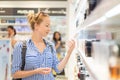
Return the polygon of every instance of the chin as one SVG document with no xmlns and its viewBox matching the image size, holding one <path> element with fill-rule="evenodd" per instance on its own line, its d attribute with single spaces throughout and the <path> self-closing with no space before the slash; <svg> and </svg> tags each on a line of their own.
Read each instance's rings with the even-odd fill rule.
<svg viewBox="0 0 120 80">
<path fill-rule="evenodd" d="M 47 37 L 47 35 L 43 35 L 43 37 Z"/>
</svg>

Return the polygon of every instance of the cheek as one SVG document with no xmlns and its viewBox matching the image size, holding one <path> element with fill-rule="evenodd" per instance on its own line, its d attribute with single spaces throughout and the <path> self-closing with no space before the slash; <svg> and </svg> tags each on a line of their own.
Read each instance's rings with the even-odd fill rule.
<svg viewBox="0 0 120 80">
<path fill-rule="evenodd" d="M 44 31 L 43 30 L 43 28 L 41 26 L 36 29 L 36 30 L 40 32 Z"/>
<path fill-rule="evenodd" d="M 8 31 L 11 33 L 12 33 L 12 31 Z"/>
<path fill-rule="evenodd" d="M 39 33 L 42 35 L 44 35 L 45 32 L 44 29 L 40 29 L 42 30 L 39 30 Z"/>
</svg>

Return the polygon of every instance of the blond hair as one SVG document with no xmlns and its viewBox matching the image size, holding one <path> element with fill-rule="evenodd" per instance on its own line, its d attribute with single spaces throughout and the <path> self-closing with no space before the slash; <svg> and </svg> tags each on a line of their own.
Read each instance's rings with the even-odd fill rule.
<svg viewBox="0 0 120 80">
<path fill-rule="evenodd" d="M 43 12 L 39 12 L 35 14 L 33 13 L 29 13 L 27 17 L 28 18 L 28 22 L 29 22 L 32 30 L 34 30 L 34 25 L 35 23 L 40 24 L 43 20 L 45 17 L 49 17 L 49 15 Z"/>
</svg>

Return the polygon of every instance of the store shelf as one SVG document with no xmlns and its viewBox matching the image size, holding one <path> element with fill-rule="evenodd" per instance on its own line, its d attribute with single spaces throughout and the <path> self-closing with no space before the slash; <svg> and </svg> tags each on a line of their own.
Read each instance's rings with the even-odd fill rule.
<svg viewBox="0 0 120 80">
<path fill-rule="evenodd" d="M 7 31 L 0 31 L 0 34 L 7 34 Z"/>
<path fill-rule="evenodd" d="M 88 17 L 84 22 L 84 24 L 80 26 L 82 27 L 86 27 L 91 26 L 95 24 L 99 23 L 105 20 L 106 18 L 111 17 L 112 17 L 112 15 L 112 14 L 116 15 L 118 14 L 116 14 L 115 13 L 116 9 L 119 9 L 120 1 L 120 0 L 110 0 L 112 1 L 107 0 L 103 0 L 96 8 Z M 119 11 L 116 12 L 117 13 Z M 109 16 L 110 14 L 111 16 Z"/>
<path fill-rule="evenodd" d="M 27 24 L 22 24 L 10 23 L 1 23 L 0 26 L 6 26 L 10 25 L 17 26 L 30 26 Z"/>
<path fill-rule="evenodd" d="M 82 60 L 90 74 L 90 77 L 91 75 L 94 79 L 95 80 L 110 80 L 109 77 L 109 73 L 108 66 L 102 65 L 98 63 L 96 63 L 92 57 L 87 57 L 83 54 L 86 54 L 81 51 L 83 50 L 78 50 L 79 53 L 82 59 Z"/>
<path fill-rule="evenodd" d="M 31 35 L 33 33 L 29 32 L 19 32 L 16 34 L 27 35 Z"/>
<path fill-rule="evenodd" d="M 86 12 L 84 11 L 87 7 L 86 6 L 87 0 L 81 1 L 83 0 L 81 0 L 79 6 L 77 7 L 79 7 L 76 12 L 74 16 L 75 16 L 75 21 L 79 20 L 77 19 L 82 17 L 80 15 L 80 14 L 84 14 Z"/>
<path fill-rule="evenodd" d="M 94 48 L 93 50 L 99 51 L 99 49 L 106 48 L 103 51 L 104 55 L 100 54 L 98 54 L 100 55 L 96 58 L 93 54 L 92 57 L 86 57 L 84 48 L 85 46 L 85 40 L 90 41 L 95 40 L 97 40 L 98 35 L 97 34 L 101 33 L 100 32 L 104 34 L 105 33 L 110 33 L 112 37 L 113 38 L 109 39 L 115 42 L 117 41 L 115 40 L 120 40 L 120 22 L 119 24 L 120 18 L 120 0 L 100 0 L 101 2 L 97 4 L 98 5 L 94 8 L 95 9 L 90 11 L 90 14 L 87 15 L 87 17 L 84 15 L 87 8 L 88 11 L 89 9 L 89 8 L 87 0 L 79 1 L 80 2 L 78 4 L 78 0 L 76 0 L 75 8 L 75 12 L 72 14 L 71 14 L 73 17 L 72 21 L 69 23 L 73 23 L 74 24 L 74 28 L 76 28 L 76 30 L 74 38 L 76 38 L 78 42 L 77 41 L 77 46 L 79 54 L 83 63 L 84 63 L 86 68 L 90 75 L 93 79 L 91 80 L 110 80 L 109 65 L 108 60 L 104 52 L 106 50 L 107 52 L 107 47 L 103 46 L 102 48 L 96 49 Z M 105 39 L 103 37 L 106 35 L 102 35 L 102 39 L 101 37 L 100 40 L 103 45 Z M 109 40 L 107 37 L 106 40 L 110 41 Z M 94 54 L 97 54 L 97 52 L 95 53 L 94 51 Z M 92 36 L 92 39 L 89 37 Z M 81 40 L 81 41 L 80 43 L 79 40 Z M 82 39 L 83 39 L 84 39 L 83 42 Z M 86 18 L 84 18 L 85 16 Z M 76 25 L 77 23 L 77 27 Z M 105 56 L 105 60 L 104 58 Z M 78 5 L 79 4 L 79 7 Z M 93 37 L 94 36 L 96 37 Z"/>
<path fill-rule="evenodd" d="M 120 19 L 120 14 L 115 16 L 114 16 L 110 18 L 105 17 L 105 16 L 100 18 L 94 22 L 86 26 L 84 29 L 89 30 L 101 30 L 108 31 L 109 29 L 114 30 L 111 32 L 116 31 L 118 31 L 120 29 L 119 25 L 120 25 L 119 21 Z M 104 27 L 103 28 L 103 26 L 104 26 Z"/>
<path fill-rule="evenodd" d="M 0 16 L 0 18 L 27 18 L 27 16 L 9 16 L 5 15 L 7 16 Z"/>
<path fill-rule="evenodd" d="M 27 17 L 25 16 L 9 16 L 5 15 L 7 16 L 0 16 L 0 27 L 4 27 L 9 25 L 18 26 L 29 26 L 28 22 L 27 21 Z"/>
<path fill-rule="evenodd" d="M 31 32 L 17 32 L 17 34 L 24 35 L 31 35 Z M 0 34 L 7 34 L 9 32 L 5 31 L 0 31 Z"/>
</svg>

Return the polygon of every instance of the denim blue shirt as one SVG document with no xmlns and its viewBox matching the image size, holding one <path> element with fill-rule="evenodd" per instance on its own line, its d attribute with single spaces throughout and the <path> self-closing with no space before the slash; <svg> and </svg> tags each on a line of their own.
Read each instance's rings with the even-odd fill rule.
<svg viewBox="0 0 120 80">
<path fill-rule="evenodd" d="M 27 39 L 26 46 L 27 44 L 26 57 L 25 66 L 24 70 L 29 71 L 29 70 L 33 70 L 35 69 L 45 67 L 43 68 L 47 67 L 52 68 L 58 73 L 59 73 L 59 71 L 57 67 L 57 66 L 59 62 L 56 56 L 56 53 L 55 48 L 53 44 L 45 40 L 46 46 L 46 47 L 43 52 L 44 53 L 40 53 L 38 49 L 35 46 L 31 39 L 29 39 L 28 41 Z M 17 71 L 21 69 L 21 67 L 20 69 L 22 63 L 21 59 L 22 61 L 21 57 L 22 45 L 23 43 L 21 42 L 20 42 L 16 43 L 16 44 L 13 51 L 13 55 L 12 68 L 12 74 L 13 74 Z M 21 79 L 24 80 L 54 80 L 54 78 L 51 70 L 50 74 L 45 75 L 41 74 L 37 74 Z"/>
</svg>

